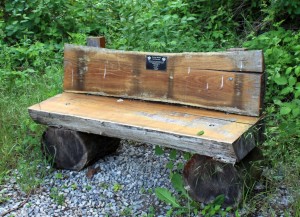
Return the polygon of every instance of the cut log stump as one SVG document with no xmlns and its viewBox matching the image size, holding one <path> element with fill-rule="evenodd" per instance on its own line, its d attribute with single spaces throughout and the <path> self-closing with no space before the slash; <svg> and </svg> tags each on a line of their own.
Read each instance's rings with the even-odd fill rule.
<svg viewBox="0 0 300 217">
<path fill-rule="evenodd" d="M 213 201 L 218 195 L 224 195 L 224 206 L 231 206 L 236 207 L 242 200 L 244 190 L 249 190 L 253 185 L 254 181 L 258 179 L 262 171 L 252 163 L 262 159 L 262 155 L 259 149 L 255 148 L 249 155 L 236 165 L 219 162 L 210 157 L 197 154 L 193 155 L 191 159 L 187 163 L 184 168 L 183 175 L 185 186 L 189 194 L 194 200 L 208 204 Z"/>
<path fill-rule="evenodd" d="M 118 148 L 120 143 L 120 139 L 108 137 L 65 129 L 62 128 L 48 127 L 44 133 L 42 137 L 42 150 L 45 155 L 53 162 L 54 167 L 62 169 L 66 169 L 79 171 L 80 170 L 104 156 L 113 152 Z"/>
</svg>

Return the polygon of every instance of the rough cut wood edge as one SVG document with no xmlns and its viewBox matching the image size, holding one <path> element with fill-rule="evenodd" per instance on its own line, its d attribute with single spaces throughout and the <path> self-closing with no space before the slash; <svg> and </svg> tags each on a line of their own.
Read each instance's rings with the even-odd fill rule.
<svg viewBox="0 0 300 217">
<path fill-rule="evenodd" d="M 105 48 L 106 45 L 104 44 L 106 44 L 105 39 L 106 38 L 102 36 L 92 37 L 94 36 L 89 36 L 87 39 L 87 46 L 93 47 L 104 48 Z"/>
<path fill-rule="evenodd" d="M 260 121 L 258 123 L 254 125 L 237 140 L 233 143 L 233 147 L 237 158 L 237 162 L 241 161 L 246 155 L 250 152 L 258 145 L 262 144 L 265 140 L 265 133 L 264 135 L 265 129 L 265 125 L 263 117 L 262 117 Z"/>
<path fill-rule="evenodd" d="M 264 73 L 264 61 L 263 54 L 262 50 L 250 50 L 246 51 L 240 50 L 227 51 L 217 52 L 194 52 L 172 53 L 167 53 L 147 52 L 129 51 L 108 49 L 102 48 L 83 46 L 69 44 L 65 44 L 64 50 L 68 53 L 68 50 L 76 50 L 80 52 L 86 52 L 84 53 L 92 52 L 108 53 L 121 54 L 148 55 L 154 55 L 171 57 L 182 57 L 189 58 L 193 57 L 197 58 L 222 57 L 226 59 L 226 65 L 210 64 L 212 63 L 206 64 L 203 60 L 202 64 L 197 67 L 198 69 L 209 70 L 235 71 L 240 72 L 245 72 Z"/>
<path fill-rule="evenodd" d="M 204 139 L 200 137 L 192 137 L 165 132 L 161 132 L 153 129 L 141 128 L 112 122 L 91 120 L 83 117 L 69 116 L 61 114 L 43 112 L 36 110 L 29 109 L 29 113 L 32 119 L 38 123 L 50 126 L 59 127 L 63 127 L 67 129 L 106 136 L 115 137 L 149 143 L 155 145 L 160 145 L 193 153 L 199 153 L 213 158 L 218 161 L 234 164 L 237 160 L 233 148 L 231 144 L 210 140 Z"/>
</svg>

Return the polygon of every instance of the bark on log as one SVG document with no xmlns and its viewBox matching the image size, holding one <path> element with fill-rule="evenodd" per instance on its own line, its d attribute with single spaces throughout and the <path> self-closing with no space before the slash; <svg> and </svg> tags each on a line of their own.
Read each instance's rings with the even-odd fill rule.
<svg viewBox="0 0 300 217">
<path fill-rule="evenodd" d="M 85 133 L 61 128 L 48 127 L 44 133 L 42 137 L 42 150 L 45 155 L 51 160 L 56 168 L 74 170 L 78 171 L 82 169 L 92 163 L 96 161 L 100 158 L 115 151 L 118 147 L 120 143 L 120 139 L 116 138 L 107 137 L 94 134 Z"/>
<path fill-rule="evenodd" d="M 253 180 L 258 179 L 261 172 L 257 166 L 253 166 L 253 162 L 263 159 L 260 150 L 256 148 L 251 153 L 239 163 L 235 165 L 215 161 L 213 158 L 197 154 L 193 155 L 191 159 L 187 163 L 184 168 L 183 174 L 186 190 L 187 188 L 189 194 L 194 200 L 205 203 L 211 203 L 218 195 L 224 195 L 225 200 L 223 205 L 236 207 L 242 200 L 243 190 L 248 190 L 249 186 L 253 186 Z"/>
</svg>

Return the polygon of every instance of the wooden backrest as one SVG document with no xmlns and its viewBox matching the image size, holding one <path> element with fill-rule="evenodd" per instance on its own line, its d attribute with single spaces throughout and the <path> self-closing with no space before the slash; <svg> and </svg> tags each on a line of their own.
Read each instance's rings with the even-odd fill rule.
<svg viewBox="0 0 300 217">
<path fill-rule="evenodd" d="M 264 64 L 262 51 L 258 50 L 252 51 L 237 50 L 224 52 L 192 53 L 161 53 L 139 52 L 123 51 L 83 46 L 67 45 L 64 52 L 64 91 L 69 92 L 84 93 L 125 98 L 140 99 L 150 101 L 155 101 L 193 106 L 252 116 L 260 116 L 263 104 L 264 86 Z"/>
</svg>

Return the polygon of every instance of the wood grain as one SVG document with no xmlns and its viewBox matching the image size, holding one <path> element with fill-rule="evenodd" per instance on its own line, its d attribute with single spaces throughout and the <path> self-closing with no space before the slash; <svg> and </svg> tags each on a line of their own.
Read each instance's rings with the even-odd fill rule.
<svg viewBox="0 0 300 217">
<path fill-rule="evenodd" d="M 29 112 L 32 118 L 38 123 L 90 133 L 102 135 L 129 139 L 178 149 L 210 156 L 221 161 L 233 163 L 240 159 L 240 155 L 247 155 L 243 152 L 248 152 L 252 147 L 239 150 L 239 146 L 238 139 L 243 135 L 254 125 L 259 121 L 259 118 L 243 116 L 194 108 L 150 102 L 121 99 L 110 97 L 93 96 L 83 94 L 63 93 L 33 106 L 29 108 Z M 203 136 L 197 136 L 198 131 L 204 131 Z"/>
<path fill-rule="evenodd" d="M 152 53 L 121 51 L 80 46 L 66 45 L 65 50 L 64 63 L 65 67 L 64 82 L 64 88 L 65 92 L 87 93 L 105 96 L 111 96 L 181 104 L 224 111 L 232 113 L 254 116 L 259 116 L 262 108 L 262 85 L 264 81 L 263 70 L 263 57 L 261 51 L 240 51 L 201 53 Z M 158 55 L 167 57 L 167 71 L 147 70 L 145 66 L 146 60 L 146 55 Z"/>
</svg>

